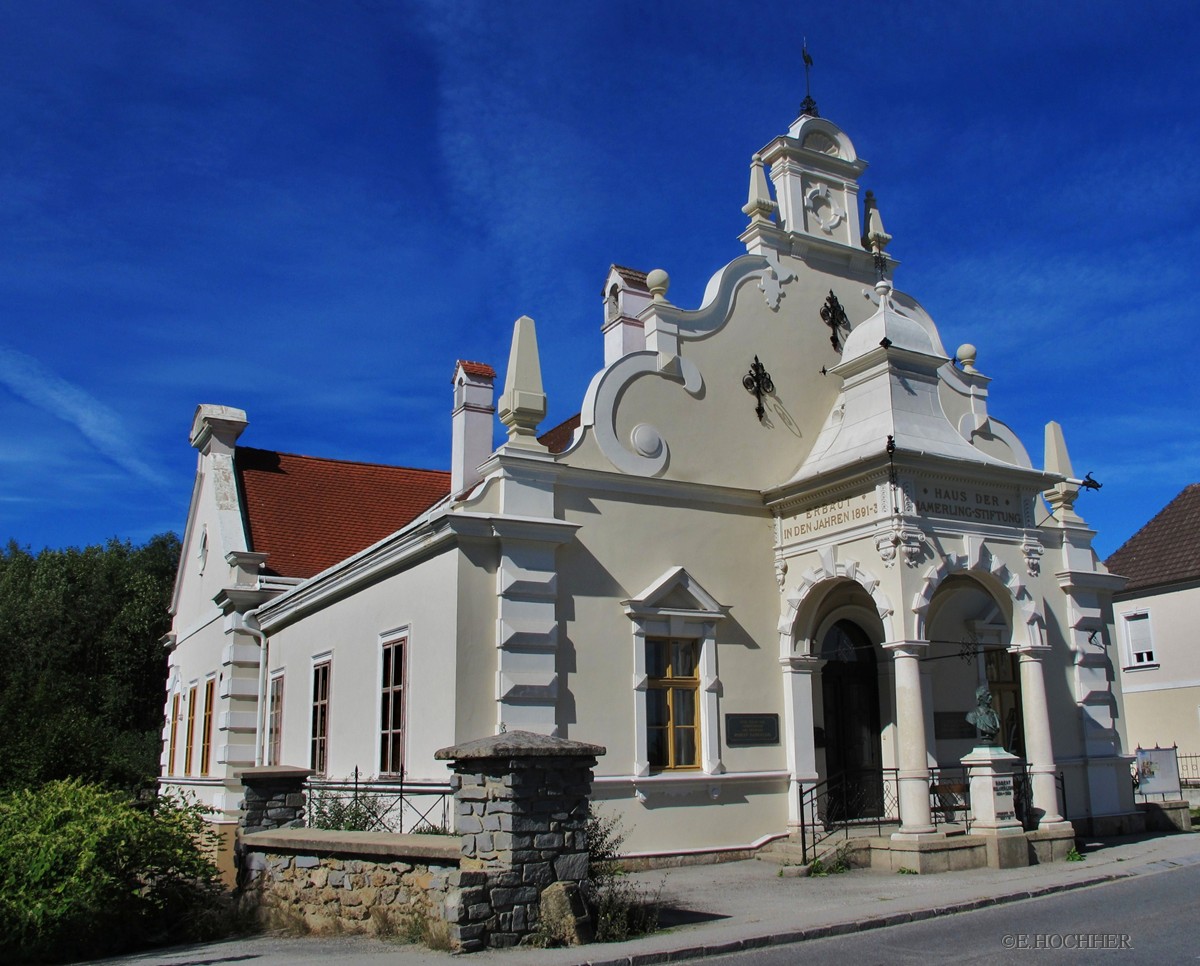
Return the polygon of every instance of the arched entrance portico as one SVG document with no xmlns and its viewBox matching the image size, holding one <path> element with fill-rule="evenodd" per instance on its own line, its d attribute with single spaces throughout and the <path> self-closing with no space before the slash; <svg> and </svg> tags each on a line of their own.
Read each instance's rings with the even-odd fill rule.
<svg viewBox="0 0 1200 966">
<path fill-rule="evenodd" d="M 933 672 L 932 692 L 939 696 L 939 707 L 932 710 L 935 724 L 931 751 L 939 765 L 957 761 L 969 752 L 975 736 L 938 728 L 937 718 L 940 707 L 953 723 L 971 703 L 971 689 L 988 684 L 1002 726 L 997 741 L 1027 763 L 1031 794 L 1032 819 L 1038 828 L 1053 828 L 1063 823 L 1054 778 L 1056 772 L 1046 697 L 1043 661 L 1050 649 L 1044 643 L 1044 625 L 1040 607 L 1020 578 L 993 556 L 985 543 L 974 547 L 973 557 L 949 557 L 927 574 L 915 607 L 919 631 L 930 643 L 931 657 L 952 657 L 957 646 L 964 661 L 938 661 Z"/>
</svg>

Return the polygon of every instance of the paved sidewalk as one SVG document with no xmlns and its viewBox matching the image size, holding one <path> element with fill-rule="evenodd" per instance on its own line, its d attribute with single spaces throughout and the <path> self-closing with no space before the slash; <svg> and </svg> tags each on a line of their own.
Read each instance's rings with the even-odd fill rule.
<svg viewBox="0 0 1200 966">
<path fill-rule="evenodd" d="M 652 892 L 662 885 L 666 928 L 651 936 L 629 942 L 550 950 L 522 949 L 478 953 L 454 960 L 464 966 L 618 964 L 631 966 L 684 959 L 869 929 L 1100 884 L 1129 876 L 1151 874 L 1184 865 L 1200 865 L 1200 833 L 1102 840 L 1087 845 L 1083 862 L 1065 862 L 1012 870 L 980 870 L 925 876 L 876 873 L 863 870 L 817 878 L 782 877 L 776 864 L 752 861 L 635 874 L 630 877 Z M 379 964 L 383 955 L 405 966 L 450 966 L 450 954 L 362 937 L 296 938 L 261 936 L 242 940 L 179 948 L 109 961 L 140 966 L 215 966 L 239 962 L 261 966 L 281 966 L 337 960 L 342 966 L 364 963 Z"/>
</svg>

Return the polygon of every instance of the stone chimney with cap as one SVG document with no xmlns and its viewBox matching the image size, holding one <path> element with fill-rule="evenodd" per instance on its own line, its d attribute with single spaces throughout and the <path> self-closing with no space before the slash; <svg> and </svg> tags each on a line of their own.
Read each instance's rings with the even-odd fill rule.
<svg viewBox="0 0 1200 966">
<path fill-rule="evenodd" d="M 473 486 L 483 478 L 477 469 L 493 452 L 493 432 L 495 411 L 494 398 L 495 370 L 490 366 L 482 363 L 458 360 L 454 374 L 454 404 L 452 418 L 451 494 L 456 495 Z"/>
</svg>

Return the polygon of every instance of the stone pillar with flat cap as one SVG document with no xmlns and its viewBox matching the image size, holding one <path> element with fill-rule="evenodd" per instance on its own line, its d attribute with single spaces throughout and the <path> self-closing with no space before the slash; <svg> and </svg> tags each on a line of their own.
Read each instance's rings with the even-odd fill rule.
<svg viewBox="0 0 1200 966">
<path fill-rule="evenodd" d="M 893 840 L 912 840 L 919 836 L 932 838 L 940 836 L 932 822 L 929 792 L 930 775 L 927 755 L 924 706 L 919 658 L 928 645 L 923 641 L 901 641 L 882 645 L 893 657 L 895 676 L 896 726 L 898 741 L 898 794 L 901 825 L 899 831 L 893 834 Z"/>
</svg>

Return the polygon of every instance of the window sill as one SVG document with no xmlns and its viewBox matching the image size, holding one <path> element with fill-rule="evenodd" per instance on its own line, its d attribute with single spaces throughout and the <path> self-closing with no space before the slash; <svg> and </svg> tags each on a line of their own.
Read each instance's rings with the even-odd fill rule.
<svg viewBox="0 0 1200 966">
<path fill-rule="evenodd" d="M 1147 663 L 1125 666 L 1122 667 L 1123 672 L 1133 672 L 1158 669 L 1160 666 L 1159 662 L 1151 662 Z"/>
</svg>

